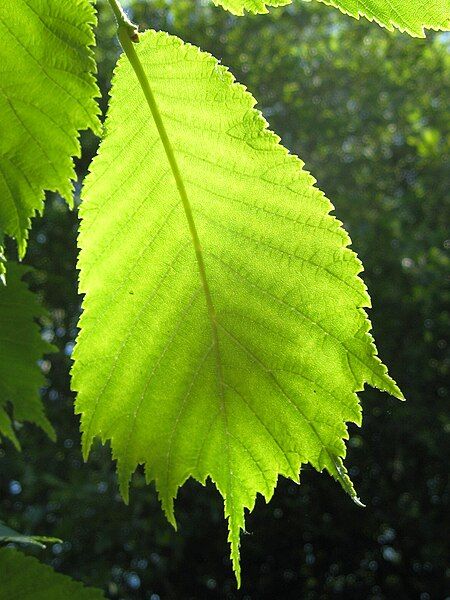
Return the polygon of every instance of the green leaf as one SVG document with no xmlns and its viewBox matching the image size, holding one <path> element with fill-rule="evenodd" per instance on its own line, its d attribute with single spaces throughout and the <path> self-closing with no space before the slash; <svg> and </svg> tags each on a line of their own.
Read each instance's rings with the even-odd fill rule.
<svg viewBox="0 0 450 600">
<path fill-rule="evenodd" d="M 13 543 L 25 545 L 35 545 L 41 548 L 47 548 L 43 542 L 51 543 L 62 542 L 62 540 L 58 538 L 43 536 L 28 535 L 22 534 L 8 527 L 4 522 L 0 521 L 0 544 Z"/>
<path fill-rule="evenodd" d="M 0 118 L 4 125 L 0 139 L 0 231 L 16 238 L 20 258 L 25 254 L 30 219 L 35 213 L 43 210 L 44 190 L 56 191 L 71 204 L 73 191 L 71 180 L 76 178 L 72 156 L 80 156 L 79 130 L 90 128 L 97 134 L 100 130 L 98 115 L 99 109 L 95 99 L 99 94 L 94 75 L 96 68 L 92 48 L 94 41 L 92 27 L 95 22 L 94 8 L 89 0 L 78 0 L 61 4 L 61 0 L 4 0 L 0 6 L 0 36 L 2 40 L 0 54 Z"/>
<path fill-rule="evenodd" d="M 214 4 L 221 6 L 236 15 L 243 15 L 245 11 L 256 14 L 267 13 L 269 7 L 285 6 L 291 3 L 291 0 L 213 0 Z"/>
<path fill-rule="evenodd" d="M 425 29 L 446 30 L 450 29 L 450 0 L 433 0 L 429 1 L 419 0 L 371 0 L 363 2 L 359 0 L 318 0 L 325 4 L 338 8 L 344 13 L 357 18 L 364 15 L 369 21 L 374 21 L 392 31 L 397 27 L 401 32 L 406 32 L 416 37 L 425 37 Z"/>
<path fill-rule="evenodd" d="M 8 265 L 7 285 L 0 285 L 0 435 L 9 438 L 19 449 L 19 444 L 6 408 L 11 404 L 14 420 L 32 422 L 40 426 L 54 441 L 55 433 L 45 414 L 39 395 L 39 388 L 44 385 L 45 379 L 37 362 L 47 353 L 54 352 L 55 348 L 41 338 L 40 329 L 35 319 L 45 316 L 46 312 L 39 302 L 35 294 L 29 291 L 22 277 L 30 269 L 10 261 Z"/>
<path fill-rule="evenodd" d="M 111 441 L 123 496 L 127 499 L 130 477 L 138 464 L 144 464 L 148 482 L 154 480 L 166 515 L 175 526 L 173 502 L 179 488 L 190 476 L 203 483 L 210 476 L 224 498 L 234 567 L 239 581 L 239 535 L 244 526 L 244 508 L 253 509 L 257 492 L 270 500 L 280 474 L 297 481 L 301 464 L 309 462 L 320 471 L 326 469 L 356 501 L 356 495 L 342 462 L 345 455 L 346 421 L 360 423 L 361 413 L 357 395 L 366 382 L 401 398 L 401 393 L 377 357 L 364 307 L 371 303 L 359 275 L 361 264 L 348 246 L 350 241 L 340 222 L 329 214 L 332 207 L 298 158 L 287 153 L 254 106 L 255 100 L 214 57 L 167 34 L 148 31 L 135 46 L 161 112 L 177 160 L 182 181 L 178 188 L 141 88 L 127 60 L 122 56 L 115 72 L 104 140 L 85 184 L 80 235 L 80 289 L 85 295 L 73 370 L 73 387 L 78 393 L 76 411 L 81 414 L 85 458 L 95 436 Z M 202 248 L 194 248 L 179 191 L 184 184 Z M 208 289 L 198 274 L 203 260 Z"/>
<path fill-rule="evenodd" d="M 323 3 L 339 9 L 344 13 L 357 18 L 364 15 L 369 21 L 374 21 L 392 31 L 396 28 L 418 37 L 425 37 L 425 29 L 446 30 L 450 29 L 450 5 L 449 0 L 435 0 L 429 3 L 422 0 L 368 0 L 364 2 L 360 0 L 317 0 Z M 261 0 L 213 0 L 216 5 L 220 5 L 237 15 L 243 15 L 245 10 L 254 13 L 266 13 L 269 6 L 281 6 L 290 4 L 292 0 L 269 0 L 265 2 Z"/>
<path fill-rule="evenodd" d="M 0 571 L 1 575 L 0 600 L 104 600 L 104 596 L 101 590 L 85 586 L 80 582 L 76 581 L 65 575 L 57 573 L 50 567 L 38 561 L 35 557 L 27 556 L 20 552 L 10 548 L 2 548 L 0 552 Z"/>
</svg>

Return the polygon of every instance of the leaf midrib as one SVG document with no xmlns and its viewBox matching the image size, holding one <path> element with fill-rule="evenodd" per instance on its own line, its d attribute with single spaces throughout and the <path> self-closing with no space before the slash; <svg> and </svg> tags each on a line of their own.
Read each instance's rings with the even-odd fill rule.
<svg viewBox="0 0 450 600">
<path fill-rule="evenodd" d="M 206 302 L 207 310 L 211 328 L 213 346 L 216 357 L 216 370 L 218 386 L 218 394 L 226 432 L 228 465 L 230 465 L 229 430 L 226 406 L 224 398 L 225 392 L 225 386 L 219 341 L 218 325 L 235 340 L 234 336 L 218 322 L 214 305 L 207 277 L 203 253 L 192 209 L 174 151 L 168 135 L 157 103 L 151 88 L 149 81 L 127 31 L 121 30 L 119 25 L 119 38 L 123 48 L 138 79 L 151 113 L 173 175 L 183 206 L 195 252 L 201 282 Z M 326 448 L 316 428 L 302 413 L 302 415 L 306 420 L 336 469 L 335 476 L 342 486 L 357 503 L 358 501 L 355 492 L 342 475 L 336 460 Z M 291 400 L 277 379 L 271 374 L 277 386 L 285 397 L 291 402 Z M 231 504 L 233 504 L 230 468 L 228 470 L 229 478 L 228 485 Z M 264 371 L 270 372 L 264 364 Z M 294 402 L 295 407 L 300 410 Z"/>
<path fill-rule="evenodd" d="M 147 77 L 133 43 L 129 36 L 128 30 L 119 24 L 118 36 L 125 53 L 136 75 L 146 100 L 155 124 L 160 139 L 162 144 L 179 193 L 187 221 L 196 259 L 210 323 L 212 338 L 216 360 L 216 370 L 218 386 L 218 393 L 226 429 L 228 434 L 228 422 L 224 396 L 224 383 L 222 362 L 219 341 L 218 325 L 215 308 L 207 277 L 203 253 L 191 205 L 187 193 L 185 184 L 179 168 L 177 160 L 163 121 L 159 108 Z"/>
</svg>

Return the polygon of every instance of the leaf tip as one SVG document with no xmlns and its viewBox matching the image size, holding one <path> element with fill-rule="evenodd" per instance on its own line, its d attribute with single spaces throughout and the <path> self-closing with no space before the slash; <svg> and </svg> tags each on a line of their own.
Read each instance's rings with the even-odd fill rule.
<svg viewBox="0 0 450 600">
<path fill-rule="evenodd" d="M 237 588 L 239 589 L 241 586 L 241 578 L 240 555 L 240 543 L 239 541 L 240 533 L 239 529 L 235 535 L 230 528 L 229 540 L 231 547 L 231 558 L 233 569 L 235 575 Z"/>
<path fill-rule="evenodd" d="M 54 428 L 50 423 L 48 420 L 47 423 L 48 424 L 45 428 L 45 432 L 46 432 L 49 438 L 52 442 L 56 442 L 57 440 L 57 434 Z"/>
<path fill-rule="evenodd" d="M 228 510 L 228 503 L 226 498 L 225 501 L 225 512 L 228 519 L 229 532 L 228 539 L 230 546 L 230 553 L 232 565 L 235 576 L 238 590 L 241 585 L 240 547 L 240 534 L 244 527 L 244 506 L 240 507 L 238 513 L 232 504 L 229 508 L 232 510 Z"/>
<path fill-rule="evenodd" d="M 92 436 L 87 433 L 89 432 L 85 431 L 82 434 L 82 440 L 81 444 L 82 448 L 82 452 L 83 462 L 87 462 L 92 444 Z"/>
<path fill-rule="evenodd" d="M 118 464 L 118 470 L 119 490 L 125 504 L 128 505 L 129 503 L 129 494 L 130 474 L 121 470 Z"/>
<path fill-rule="evenodd" d="M 171 524 L 176 532 L 178 528 L 175 516 L 174 509 L 174 498 L 169 495 L 164 495 L 159 492 L 159 496 L 163 511 L 169 523 Z"/>
<path fill-rule="evenodd" d="M 355 504 L 361 507 L 365 507 L 358 497 L 352 482 L 349 476 L 346 468 L 341 457 L 335 457 L 331 456 L 333 462 L 333 466 L 332 470 L 328 469 L 331 474 L 340 484 L 343 489 L 351 498 Z"/>
<path fill-rule="evenodd" d="M 9 437 L 8 438 L 11 442 L 16 450 L 19 452 L 21 451 L 21 445 L 14 431 L 11 430 L 11 432 L 8 436 L 8 434 L 5 434 L 5 437 Z"/>
<path fill-rule="evenodd" d="M 362 508 L 366 508 L 366 505 L 363 503 L 361 501 L 359 497 L 355 495 L 355 496 L 352 497 L 353 502 L 359 507 Z"/>
</svg>

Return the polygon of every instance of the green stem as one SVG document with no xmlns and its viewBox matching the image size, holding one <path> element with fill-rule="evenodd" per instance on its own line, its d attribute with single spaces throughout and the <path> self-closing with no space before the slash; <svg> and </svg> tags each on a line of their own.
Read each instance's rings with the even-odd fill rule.
<svg viewBox="0 0 450 600">
<path fill-rule="evenodd" d="M 194 219 L 192 210 L 172 146 L 166 131 L 160 112 L 141 62 L 136 52 L 133 41 L 137 41 L 137 28 L 126 16 L 118 0 L 108 0 L 118 22 L 118 37 L 124 51 L 137 77 L 148 104 L 174 177 L 187 220 L 194 247 L 202 285 L 204 292 L 211 325 L 214 344 L 218 353 L 218 334 L 215 310 L 206 274 L 206 270 L 200 241 Z"/>
<path fill-rule="evenodd" d="M 118 0 L 109 0 L 109 3 L 115 16 L 119 29 L 121 28 L 128 33 L 129 38 L 137 42 L 138 40 L 138 30 L 137 26 L 130 21 L 127 16 Z"/>
</svg>

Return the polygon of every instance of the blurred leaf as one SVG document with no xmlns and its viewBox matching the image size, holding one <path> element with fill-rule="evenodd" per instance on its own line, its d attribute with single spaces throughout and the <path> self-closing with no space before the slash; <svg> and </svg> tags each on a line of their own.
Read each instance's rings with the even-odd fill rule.
<svg viewBox="0 0 450 600">
<path fill-rule="evenodd" d="M 85 587 L 82 583 L 74 580 L 67 576 L 57 573 L 48 566 L 40 562 L 36 558 L 25 555 L 18 551 L 8 548 L 2 548 L 0 552 L 0 571 L 1 575 L 0 600 L 101 600 L 105 597 L 99 589 Z"/>
<path fill-rule="evenodd" d="M 284 6 L 290 3 L 293 0 L 213 0 L 214 4 L 219 5 L 236 15 L 243 15 L 245 10 L 251 13 L 267 13 L 268 11 L 267 7 L 271 7 Z"/>
<path fill-rule="evenodd" d="M 35 545 L 41 548 L 47 548 L 43 542 L 53 543 L 62 542 L 62 540 L 58 538 L 52 537 L 29 535 L 24 535 L 8 527 L 4 522 L 0 521 L 0 544 L 13 543 L 25 545 Z"/>
</svg>

